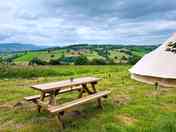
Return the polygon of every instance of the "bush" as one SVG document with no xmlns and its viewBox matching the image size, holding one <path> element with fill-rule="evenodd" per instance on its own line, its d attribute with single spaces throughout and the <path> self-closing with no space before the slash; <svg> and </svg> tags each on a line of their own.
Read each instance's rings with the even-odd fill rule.
<svg viewBox="0 0 176 132">
<path fill-rule="evenodd" d="M 123 56 L 122 55 L 121 60 L 127 60 L 129 59 L 125 56 Z"/>
<path fill-rule="evenodd" d="M 89 62 L 86 56 L 81 56 L 77 57 L 77 58 L 74 63 L 76 65 L 85 65 L 89 63 Z"/>
<path fill-rule="evenodd" d="M 60 65 L 61 63 L 61 59 L 60 58 L 58 59 L 51 59 L 49 62 L 50 65 Z"/>
<path fill-rule="evenodd" d="M 13 58 L 9 58 L 11 57 L 3 59 L 3 63 L 9 65 L 7 64 L 12 64 L 13 60 Z"/>
<path fill-rule="evenodd" d="M 53 53 L 50 57 L 52 58 L 56 56 L 54 55 Z"/>
<path fill-rule="evenodd" d="M 30 62 L 29 60 L 29 65 L 36 65 L 34 64 L 39 65 L 44 65 L 49 64 L 47 62 L 36 57 L 34 57 Z"/>
<path fill-rule="evenodd" d="M 107 63 L 105 59 L 93 59 L 90 63 L 90 64 L 95 65 L 106 65 Z"/>
<path fill-rule="evenodd" d="M 4 63 L 3 62 L 3 58 L 1 56 L 0 58 L 0 64 Z"/>
<path fill-rule="evenodd" d="M 137 63 L 141 58 L 142 57 L 137 55 L 133 55 L 128 58 L 128 63 L 133 65 Z"/>
</svg>

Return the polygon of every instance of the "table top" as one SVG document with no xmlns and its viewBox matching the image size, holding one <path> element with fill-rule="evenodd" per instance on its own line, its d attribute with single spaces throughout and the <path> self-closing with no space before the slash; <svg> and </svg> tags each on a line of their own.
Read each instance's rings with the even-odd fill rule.
<svg viewBox="0 0 176 132">
<path fill-rule="evenodd" d="M 85 84 L 99 82 L 97 81 L 101 80 L 101 78 L 91 77 L 80 77 L 82 78 L 77 78 L 70 80 L 72 79 L 66 80 L 55 82 L 43 84 L 33 85 L 32 88 L 33 88 L 40 91 L 48 92 L 63 89 L 61 88 L 65 88 L 79 85 Z"/>
</svg>

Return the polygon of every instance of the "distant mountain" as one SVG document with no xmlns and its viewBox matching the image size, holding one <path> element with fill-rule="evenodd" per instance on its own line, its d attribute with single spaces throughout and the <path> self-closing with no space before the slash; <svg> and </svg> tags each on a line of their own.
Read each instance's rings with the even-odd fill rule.
<svg viewBox="0 0 176 132">
<path fill-rule="evenodd" d="M 40 50 L 46 48 L 48 47 L 43 46 L 39 46 L 31 44 L 27 44 L 13 43 L 0 43 L 0 52 L 15 52 L 19 51 L 34 50 Z"/>
</svg>

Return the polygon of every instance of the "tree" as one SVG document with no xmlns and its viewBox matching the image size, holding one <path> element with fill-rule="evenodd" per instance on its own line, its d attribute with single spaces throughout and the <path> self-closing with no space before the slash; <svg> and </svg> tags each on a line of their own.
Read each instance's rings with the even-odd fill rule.
<svg viewBox="0 0 176 132">
<path fill-rule="evenodd" d="M 3 58 L 1 56 L 0 58 L 0 64 L 4 63 L 3 62 Z"/>
<path fill-rule="evenodd" d="M 84 65 L 88 64 L 89 61 L 88 60 L 86 56 L 80 56 L 77 58 L 76 59 L 74 63 L 76 65 Z"/>
<path fill-rule="evenodd" d="M 115 55 L 114 59 L 118 59 L 117 55 L 116 57 Z"/>
<path fill-rule="evenodd" d="M 57 59 L 51 59 L 49 62 L 50 65 L 60 65 L 61 63 L 61 59 L 59 58 Z"/>
<path fill-rule="evenodd" d="M 48 64 L 46 61 L 42 60 L 37 57 L 34 57 L 33 59 L 29 61 L 29 65 L 35 65 L 33 64 L 40 65 L 44 65 Z"/>
<path fill-rule="evenodd" d="M 96 59 L 98 58 L 94 59 L 90 62 L 90 64 L 95 65 L 106 65 L 107 63 L 105 59 Z"/>
<path fill-rule="evenodd" d="M 128 58 L 128 63 L 133 65 L 137 63 L 141 58 L 142 57 L 137 55 L 133 55 Z"/>
<path fill-rule="evenodd" d="M 53 54 L 52 53 L 50 57 L 52 58 L 56 55 Z"/>
<path fill-rule="evenodd" d="M 7 65 L 12 63 L 13 62 L 13 58 L 9 58 L 11 57 L 4 59 L 3 60 L 4 64 L 8 64 Z"/>
</svg>

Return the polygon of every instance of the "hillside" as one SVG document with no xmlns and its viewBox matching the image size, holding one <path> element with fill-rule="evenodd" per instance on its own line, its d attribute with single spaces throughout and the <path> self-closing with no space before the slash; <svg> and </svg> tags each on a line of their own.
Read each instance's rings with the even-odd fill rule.
<svg viewBox="0 0 176 132">
<path fill-rule="evenodd" d="M 0 43 L 0 52 L 14 52 L 21 51 L 36 50 L 40 50 L 44 48 L 45 48 L 47 47 L 32 45 L 34 44 L 27 44 L 13 43 Z"/>
<path fill-rule="evenodd" d="M 130 59 L 136 59 L 135 62 L 145 54 L 151 51 L 157 47 L 155 46 L 134 46 L 114 45 L 72 45 L 70 46 L 63 47 L 61 48 L 59 47 L 44 49 L 45 50 L 33 51 L 17 52 L 17 53 L 1 55 L 4 58 L 11 58 L 11 61 L 16 64 L 28 64 L 31 62 L 34 64 L 44 65 L 49 64 L 53 65 L 60 64 L 74 64 L 78 61 L 78 64 L 124 64 L 128 63 Z M 85 61 L 84 62 L 84 63 L 81 62 Z"/>
</svg>

